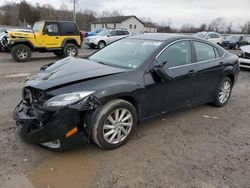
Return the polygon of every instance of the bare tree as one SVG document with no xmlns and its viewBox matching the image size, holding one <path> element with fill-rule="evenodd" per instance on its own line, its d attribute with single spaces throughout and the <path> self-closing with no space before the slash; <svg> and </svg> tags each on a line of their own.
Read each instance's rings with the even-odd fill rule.
<svg viewBox="0 0 250 188">
<path fill-rule="evenodd" d="M 209 30 L 219 32 L 223 32 L 225 29 L 225 23 L 224 18 L 220 17 L 219 17 L 215 19 L 211 21 L 211 22 L 208 27 Z"/>
<path fill-rule="evenodd" d="M 245 23 L 241 25 L 239 25 L 240 32 L 243 33 L 243 34 L 248 32 L 248 28 L 249 26 L 247 21 L 246 23 Z"/>
<path fill-rule="evenodd" d="M 231 21 L 227 26 L 226 32 L 229 34 L 233 33 L 232 32 L 232 29 L 233 25 Z"/>
<path fill-rule="evenodd" d="M 111 10 L 105 10 L 101 12 L 99 16 L 102 17 L 113 17 L 124 16 L 123 10 L 119 9 L 113 9 Z"/>
</svg>

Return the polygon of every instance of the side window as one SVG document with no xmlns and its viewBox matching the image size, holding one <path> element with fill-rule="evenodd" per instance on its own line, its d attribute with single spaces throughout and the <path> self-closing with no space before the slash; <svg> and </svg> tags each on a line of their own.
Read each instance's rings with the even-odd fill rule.
<svg viewBox="0 0 250 188">
<path fill-rule="evenodd" d="M 215 38 L 219 38 L 221 37 L 217 34 L 215 34 Z"/>
<path fill-rule="evenodd" d="M 129 32 L 127 31 L 117 31 L 118 33 L 118 35 L 129 35 Z"/>
<path fill-rule="evenodd" d="M 209 60 L 215 59 L 216 58 L 214 50 L 214 47 L 210 45 L 205 43 L 193 41 L 197 57 L 197 62 Z"/>
<path fill-rule="evenodd" d="M 169 68 L 184 65 L 189 64 L 192 62 L 191 59 L 191 49 L 189 41 L 180 41 L 182 42 L 177 42 L 170 46 L 161 53 L 157 60 L 160 63 L 167 62 L 165 65 L 166 68 Z"/>
<path fill-rule="evenodd" d="M 61 26 L 61 31 L 62 35 L 79 35 L 79 32 L 77 27 L 76 24 L 72 23 L 63 23 Z"/>
<path fill-rule="evenodd" d="M 112 36 L 117 36 L 117 32 L 115 31 L 111 31 L 109 34 Z"/>
<path fill-rule="evenodd" d="M 205 38 L 210 39 L 212 38 L 212 34 L 210 34 Z"/>
<path fill-rule="evenodd" d="M 127 31 L 123 31 L 124 36 L 125 35 L 129 35 L 130 33 Z"/>
<path fill-rule="evenodd" d="M 46 34 L 53 36 L 54 35 L 58 35 L 59 33 L 59 29 L 58 24 L 54 23 L 46 23 L 44 30 Z"/>
</svg>

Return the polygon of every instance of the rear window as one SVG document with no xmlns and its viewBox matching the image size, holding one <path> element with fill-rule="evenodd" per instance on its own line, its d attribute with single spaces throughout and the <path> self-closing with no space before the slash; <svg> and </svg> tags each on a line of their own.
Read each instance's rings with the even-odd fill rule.
<svg viewBox="0 0 250 188">
<path fill-rule="evenodd" d="M 79 31 L 75 23 L 62 23 L 61 26 L 61 34 L 64 35 L 79 35 Z"/>
</svg>

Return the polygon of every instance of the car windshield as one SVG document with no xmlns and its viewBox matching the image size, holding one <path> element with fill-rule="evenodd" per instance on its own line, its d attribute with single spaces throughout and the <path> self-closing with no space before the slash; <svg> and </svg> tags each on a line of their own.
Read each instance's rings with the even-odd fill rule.
<svg viewBox="0 0 250 188">
<path fill-rule="evenodd" d="M 143 63 L 146 58 L 148 58 L 161 43 L 162 42 L 149 40 L 127 39 L 123 39 L 108 46 L 89 57 L 89 60 L 96 62 L 102 63 L 110 66 L 119 67 L 129 69 L 135 69 Z"/>
<path fill-rule="evenodd" d="M 193 35 L 196 37 L 203 38 L 206 38 L 204 37 L 208 34 L 205 32 L 200 32 Z"/>
<path fill-rule="evenodd" d="M 229 39 L 237 40 L 241 37 L 236 35 L 232 35 L 227 38 Z"/>
<path fill-rule="evenodd" d="M 39 32 L 42 27 L 43 23 L 44 22 L 36 22 L 33 27 L 33 31 L 36 33 Z"/>
<path fill-rule="evenodd" d="M 104 30 L 100 31 L 97 35 L 98 36 L 106 36 L 109 32 L 109 30 Z"/>
</svg>

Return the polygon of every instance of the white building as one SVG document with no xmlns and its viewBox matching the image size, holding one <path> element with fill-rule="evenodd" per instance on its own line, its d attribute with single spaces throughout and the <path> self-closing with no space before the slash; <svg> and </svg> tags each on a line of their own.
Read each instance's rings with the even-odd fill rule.
<svg viewBox="0 0 250 188">
<path fill-rule="evenodd" d="M 145 23 L 143 22 L 135 16 L 119 16 L 115 17 L 104 17 L 98 18 L 94 21 L 91 24 L 91 31 L 96 30 L 94 29 L 111 28 L 121 28 L 125 29 L 126 28 L 129 32 L 133 33 L 152 32 L 157 32 L 157 27 L 155 26 L 151 23 Z"/>
</svg>

